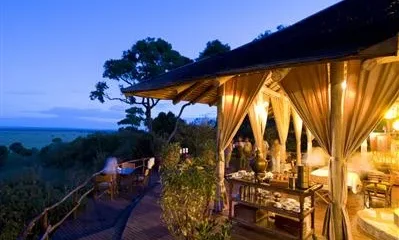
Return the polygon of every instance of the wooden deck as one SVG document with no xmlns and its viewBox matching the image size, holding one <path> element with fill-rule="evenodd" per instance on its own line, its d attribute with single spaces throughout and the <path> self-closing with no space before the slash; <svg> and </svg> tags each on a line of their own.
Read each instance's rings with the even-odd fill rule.
<svg viewBox="0 0 399 240">
<path fill-rule="evenodd" d="M 123 194 L 113 201 L 107 199 L 90 202 L 84 212 L 79 215 L 77 219 L 66 223 L 55 233 L 52 239 L 59 240 L 79 239 L 84 240 L 103 240 L 107 239 L 117 240 L 121 239 L 160 240 L 168 240 L 173 238 L 161 221 L 161 210 L 158 202 L 161 190 L 157 174 L 151 178 L 151 185 L 146 194 L 140 197 L 136 194 Z M 351 219 L 353 236 L 355 240 L 370 240 L 372 239 L 359 228 L 356 223 L 356 214 L 358 210 L 363 209 L 363 197 L 362 193 L 356 195 L 349 191 L 348 204 L 348 211 Z M 232 233 L 232 239 L 241 240 L 276 239 L 262 233 L 258 233 L 240 226 L 234 225 Z M 321 201 L 316 201 L 316 233 L 321 236 L 324 216 L 327 205 Z M 399 207 L 399 187 L 394 188 L 392 197 L 394 207 Z M 318 239 L 324 239 L 319 236 Z"/>
</svg>

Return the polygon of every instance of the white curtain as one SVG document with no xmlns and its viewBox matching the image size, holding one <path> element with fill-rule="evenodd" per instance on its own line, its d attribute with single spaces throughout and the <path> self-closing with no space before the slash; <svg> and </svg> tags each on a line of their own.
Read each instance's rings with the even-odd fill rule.
<svg viewBox="0 0 399 240">
<path fill-rule="evenodd" d="M 288 135 L 290 120 L 290 115 L 291 107 L 289 100 L 285 97 L 282 96 L 280 97 L 271 96 L 271 102 L 275 119 L 276 124 L 279 136 L 280 144 L 281 144 L 280 153 L 280 159 L 276 161 L 276 167 L 275 169 L 280 172 L 282 167 L 280 163 L 285 162 L 286 158 L 286 142 Z"/>
<path fill-rule="evenodd" d="M 314 138 L 314 137 L 311 132 L 309 128 L 306 128 L 307 144 L 307 155 L 309 156 L 312 152 L 313 145 L 312 142 Z"/>
<path fill-rule="evenodd" d="M 252 130 L 257 148 L 261 153 L 261 156 L 266 157 L 266 151 L 264 141 L 263 139 L 266 127 L 267 122 L 269 102 L 268 97 L 264 95 L 262 91 L 260 91 L 258 95 L 256 97 L 253 103 L 249 109 L 248 114 Z"/>
<path fill-rule="evenodd" d="M 301 140 L 302 132 L 303 122 L 299 115 L 293 107 L 292 108 L 292 112 L 293 122 L 296 140 L 296 146 L 297 160 L 297 164 L 301 164 Z"/>
<path fill-rule="evenodd" d="M 235 77 L 223 84 L 218 90 L 218 95 L 219 99 L 217 113 L 217 139 L 218 161 L 217 171 L 218 179 L 216 195 L 215 210 L 220 212 L 223 208 L 223 199 L 222 195 L 224 195 L 224 200 L 226 201 L 224 182 L 224 172 L 225 168 L 224 157 L 224 151 L 233 139 L 254 100 L 270 73 L 260 72 L 262 73 L 257 73 L 238 76 Z"/>
<path fill-rule="evenodd" d="M 329 239 L 352 239 L 350 224 L 346 207 L 347 194 L 346 175 L 346 160 L 360 145 L 373 129 L 396 99 L 399 93 L 399 63 L 373 64 L 363 64 L 357 60 L 347 62 L 346 66 L 334 62 L 330 71 L 328 64 L 318 64 L 299 67 L 292 70 L 287 75 L 280 83 L 303 120 L 323 148 L 333 157 L 330 161 L 329 177 L 331 202 L 328 208 L 322 233 Z"/>
</svg>

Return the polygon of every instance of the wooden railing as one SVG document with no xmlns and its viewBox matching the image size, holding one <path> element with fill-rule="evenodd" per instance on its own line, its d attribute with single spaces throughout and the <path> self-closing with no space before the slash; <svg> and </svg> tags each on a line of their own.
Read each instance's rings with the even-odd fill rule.
<svg viewBox="0 0 399 240">
<path fill-rule="evenodd" d="M 74 220 L 77 216 L 77 210 L 81 205 L 84 199 L 88 197 L 94 190 L 94 186 L 90 186 L 89 184 L 92 183 L 96 176 L 102 173 L 102 171 L 99 171 L 90 176 L 87 180 L 78 186 L 61 199 L 60 201 L 44 209 L 45 210 L 31 220 L 22 233 L 18 239 L 20 240 L 24 240 L 31 236 L 34 228 L 36 226 L 40 223 L 41 224 L 40 229 L 39 238 L 37 239 L 43 240 L 47 240 L 52 233 L 69 217 L 73 214 Z M 71 198 L 73 202 L 73 206 L 71 210 L 67 212 L 63 218 L 54 224 L 50 224 L 49 217 L 52 211 Z M 120 163 L 119 164 L 120 167 L 122 163 L 142 163 L 134 168 L 141 168 L 143 173 L 144 173 L 146 167 L 146 163 L 151 158 L 142 158 L 140 159 L 131 160 Z M 90 189 L 86 190 L 78 199 L 80 189 L 81 190 L 87 187 Z"/>
</svg>

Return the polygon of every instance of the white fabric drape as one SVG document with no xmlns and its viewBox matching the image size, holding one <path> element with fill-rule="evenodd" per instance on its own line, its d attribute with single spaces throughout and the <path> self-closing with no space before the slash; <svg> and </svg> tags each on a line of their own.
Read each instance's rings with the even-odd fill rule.
<svg viewBox="0 0 399 240">
<path fill-rule="evenodd" d="M 280 162 L 285 162 L 286 158 L 286 142 L 288 135 L 290 121 L 290 117 L 291 107 L 289 100 L 285 97 L 275 97 L 273 96 L 270 98 L 272 106 L 276 124 L 279 136 L 280 144 L 281 144 L 280 153 L 280 161 L 276 161 L 276 167 L 277 171 L 281 172 L 281 167 Z"/>
<path fill-rule="evenodd" d="M 302 132 L 303 122 L 299 115 L 293 107 L 292 106 L 292 111 L 293 123 L 296 140 L 296 146 L 297 160 L 297 164 L 301 164 L 301 140 Z"/>
<path fill-rule="evenodd" d="M 314 138 L 314 137 L 311 132 L 309 128 L 306 128 L 307 144 L 307 155 L 309 156 L 312 152 L 313 145 L 312 142 Z"/>
<path fill-rule="evenodd" d="M 239 128 L 255 98 L 258 94 L 266 79 L 269 74 L 261 72 L 247 75 L 237 76 L 228 81 L 218 89 L 218 95 L 219 99 L 217 113 L 217 139 L 218 161 L 217 171 L 218 181 L 216 195 L 217 196 L 215 210 L 220 212 L 223 208 L 223 204 L 222 197 L 225 193 L 224 182 L 224 172 L 225 168 L 224 157 L 224 151 L 232 140 Z"/>
<path fill-rule="evenodd" d="M 333 157 L 330 162 L 329 177 L 331 202 L 326 215 L 323 233 L 330 239 L 336 240 L 341 239 L 352 239 L 349 220 L 345 205 L 347 199 L 346 172 L 346 160 L 360 145 L 377 124 L 391 104 L 397 99 L 399 92 L 399 63 L 369 64 L 362 68 L 362 64 L 359 60 L 348 61 L 346 77 L 343 73 L 345 68 L 336 63 L 332 64 L 331 75 L 327 64 L 308 65 L 291 70 L 286 77 L 280 83 L 306 125 L 309 127 L 322 147 Z M 335 81 L 330 87 L 330 76 Z M 346 84 L 343 83 L 346 78 Z"/>
<path fill-rule="evenodd" d="M 263 139 L 266 127 L 267 122 L 269 102 L 268 97 L 263 95 L 262 90 L 256 97 L 253 103 L 249 109 L 248 114 L 252 130 L 257 148 L 260 152 L 261 156 L 265 157 L 266 155 L 266 151 L 264 141 Z"/>
</svg>

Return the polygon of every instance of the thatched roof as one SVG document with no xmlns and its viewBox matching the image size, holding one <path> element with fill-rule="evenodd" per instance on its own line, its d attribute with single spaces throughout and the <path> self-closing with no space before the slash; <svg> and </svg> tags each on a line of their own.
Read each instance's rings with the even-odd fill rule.
<svg viewBox="0 0 399 240">
<path fill-rule="evenodd" d="M 399 0 L 345 0 L 334 5 L 282 30 L 260 40 L 254 41 L 226 53 L 217 55 L 176 69 L 123 90 L 123 94 L 166 99 L 174 99 L 191 101 L 196 100 L 196 96 L 209 92 L 209 100 L 206 96 L 198 102 L 211 103 L 216 95 L 216 90 L 211 86 L 215 78 L 222 76 L 233 76 L 237 74 L 248 73 L 278 68 L 288 67 L 315 62 L 359 58 L 366 58 L 396 55 L 398 47 L 397 36 L 399 29 Z M 178 95 L 194 86 L 197 82 L 201 82 L 202 87 L 197 86 L 191 93 L 178 97 Z"/>
</svg>

